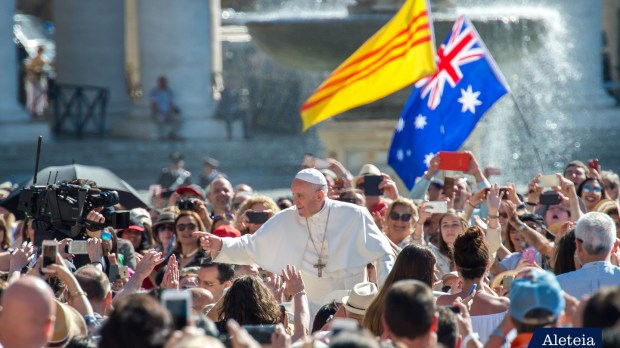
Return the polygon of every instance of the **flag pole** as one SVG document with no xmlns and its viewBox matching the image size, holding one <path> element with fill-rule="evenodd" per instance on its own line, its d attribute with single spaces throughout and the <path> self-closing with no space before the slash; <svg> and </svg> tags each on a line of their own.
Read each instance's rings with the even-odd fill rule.
<svg viewBox="0 0 620 348">
<path fill-rule="evenodd" d="M 523 122 L 526 132 L 529 137 L 533 139 L 534 138 L 532 133 L 522 111 L 522 110 L 513 93 L 509 93 L 513 102 L 516 107 L 521 120 Z M 544 166 L 540 156 L 540 153 L 537 146 L 535 142 L 532 142 L 532 147 L 536 156 L 538 163 L 540 167 L 541 173 L 544 173 Z"/>
</svg>

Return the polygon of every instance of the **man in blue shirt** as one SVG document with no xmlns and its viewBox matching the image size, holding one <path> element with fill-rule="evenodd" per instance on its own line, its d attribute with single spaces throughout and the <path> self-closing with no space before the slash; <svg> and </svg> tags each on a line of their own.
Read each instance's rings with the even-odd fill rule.
<svg viewBox="0 0 620 348">
<path fill-rule="evenodd" d="M 158 85 L 150 93 L 150 103 L 152 114 L 158 126 L 160 140 L 168 139 L 175 140 L 181 139 L 178 135 L 181 125 L 181 120 L 177 106 L 173 103 L 173 92 L 168 88 L 166 76 L 160 76 L 158 79 Z"/>
<path fill-rule="evenodd" d="M 600 288 L 620 285 L 620 268 L 610 263 L 611 255 L 618 247 L 616 236 L 615 222 L 607 215 L 597 212 L 591 212 L 582 216 L 578 221 L 575 231 L 576 255 L 581 266 L 578 270 L 560 275 L 556 278 L 564 291 L 578 299 L 585 295 L 594 293 Z"/>
</svg>

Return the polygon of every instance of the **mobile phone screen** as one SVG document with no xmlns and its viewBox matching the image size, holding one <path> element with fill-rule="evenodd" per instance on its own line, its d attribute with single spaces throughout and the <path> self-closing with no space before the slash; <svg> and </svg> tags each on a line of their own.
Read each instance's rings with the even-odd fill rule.
<svg viewBox="0 0 620 348">
<path fill-rule="evenodd" d="M 379 184 L 383 181 L 383 177 L 381 176 L 365 176 L 363 186 L 364 184 L 364 194 L 367 196 L 382 196 L 383 194 L 383 190 L 379 189 Z"/>
<path fill-rule="evenodd" d="M 260 344 L 270 344 L 272 335 L 275 331 L 276 325 L 244 325 L 244 327 L 249 334 Z"/>
<path fill-rule="evenodd" d="M 110 265 L 109 274 L 109 280 L 110 282 L 114 282 L 115 280 L 120 279 L 119 266 L 117 265 Z"/>
<path fill-rule="evenodd" d="M 186 299 L 179 298 L 177 299 L 168 299 L 164 302 L 166 307 L 172 315 L 173 320 L 174 324 L 176 330 L 181 330 L 188 325 L 188 317 L 189 313 L 187 311 L 188 305 Z"/>
<path fill-rule="evenodd" d="M 248 219 L 249 223 L 257 224 L 261 224 L 266 222 L 269 218 L 269 214 L 266 212 L 264 212 L 246 211 L 246 215 Z"/>
<path fill-rule="evenodd" d="M 49 271 L 47 267 L 50 265 L 55 263 L 56 256 L 57 252 L 57 245 L 55 241 L 44 241 L 42 248 L 43 257 L 41 269 L 43 271 Z"/>
</svg>

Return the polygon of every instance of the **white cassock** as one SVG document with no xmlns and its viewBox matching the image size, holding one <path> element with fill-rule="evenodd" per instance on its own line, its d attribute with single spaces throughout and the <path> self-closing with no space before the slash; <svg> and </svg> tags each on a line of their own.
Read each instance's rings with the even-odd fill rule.
<svg viewBox="0 0 620 348">
<path fill-rule="evenodd" d="M 245 235 L 240 238 L 223 238 L 222 250 L 213 261 L 234 264 L 257 264 L 268 271 L 278 274 L 289 264 L 296 266 L 302 273 L 310 306 L 311 313 L 316 313 L 327 295 L 334 290 L 352 289 L 355 284 L 365 281 L 365 268 L 368 263 L 375 263 L 377 270 L 377 280 L 380 287 L 394 264 L 395 256 L 387 238 L 379 229 L 366 208 L 347 203 L 326 199 L 326 203 L 318 213 L 306 219 L 299 215 L 295 206 L 282 211 L 270 219 L 254 235 Z M 324 265 L 321 278 L 316 266 L 320 256 Z"/>
</svg>

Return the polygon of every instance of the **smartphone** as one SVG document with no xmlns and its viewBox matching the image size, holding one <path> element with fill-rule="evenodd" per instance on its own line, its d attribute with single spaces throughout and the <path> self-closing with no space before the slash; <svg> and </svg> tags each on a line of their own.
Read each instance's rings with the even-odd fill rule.
<svg viewBox="0 0 620 348">
<path fill-rule="evenodd" d="M 310 154 L 305 154 L 302 166 L 308 168 L 314 168 L 315 164 L 315 160 L 314 155 Z"/>
<path fill-rule="evenodd" d="M 468 297 L 472 295 L 476 290 L 477 286 L 477 284 L 473 284 L 468 293 L 466 297 Z"/>
<path fill-rule="evenodd" d="M 128 279 L 129 277 L 128 266 L 118 266 L 118 272 L 121 280 L 122 279 Z"/>
<path fill-rule="evenodd" d="M 87 241 L 85 240 L 72 240 L 68 246 L 68 253 L 76 255 L 83 254 L 88 254 L 87 249 Z"/>
<path fill-rule="evenodd" d="M 248 333 L 260 344 L 271 344 L 271 336 L 275 331 L 276 325 L 271 324 L 269 325 L 245 325 L 243 326 Z"/>
<path fill-rule="evenodd" d="M 456 314 L 460 314 L 460 308 L 456 306 L 443 306 L 445 307 L 451 311 Z"/>
<path fill-rule="evenodd" d="M 555 191 L 547 191 L 540 195 L 540 204 L 543 205 L 555 205 L 560 204 L 562 200 L 559 194 Z"/>
<path fill-rule="evenodd" d="M 447 201 L 429 201 L 431 202 L 426 202 L 425 207 L 425 211 L 431 213 L 441 213 L 439 214 L 447 213 L 448 209 Z"/>
<path fill-rule="evenodd" d="M 165 289 L 161 296 L 161 303 L 172 315 L 175 330 L 181 330 L 188 325 L 191 312 L 192 302 L 191 293 L 186 290 L 181 291 L 172 289 Z"/>
<path fill-rule="evenodd" d="M 269 218 L 270 217 L 269 213 L 265 212 L 247 211 L 245 213 L 248 219 L 249 224 L 250 223 L 257 224 L 262 224 L 266 222 Z"/>
<path fill-rule="evenodd" d="M 382 189 L 379 189 L 379 184 L 383 181 L 383 177 L 381 176 L 372 175 L 368 176 L 364 176 L 364 195 L 367 196 L 382 196 L 384 192 Z"/>
<path fill-rule="evenodd" d="M 47 267 L 56 262 L 57 247 L 57 242 L 54 240 L 44 240 L 42 244 L 42 251 L 43 259 L 42 258 L 41 272 L 49 273 L 53 271 Z"/>
<path fill-rule="evenodd" d="M 349 203 L 356 204 L 356 198 L 341 197 L 337 199 L 339 200 L 337 201 L 345 202 Z"/>
<path fill-rule="evenodd" d="M 444 184 L 443 188 L 444 194 L 446 197 L 452 197 L 454 191 L 455 179 L 454 177 L 445 177 L 444 180 Z"/>
<path fill-rule="evenodd" d="M 334 336 L 341 332 L 345 331 L 350 332 L 355 332 L 359 330 L 359 324 L 356 320 L 345 318 L 336 317 L 331 321 L 332 329 Z"/>
<path fill-rule="evenodd" d="M 594 169 L 598 172 L 600 173 L 600 168 L 598 159 L 592 159 L 588 161 L 588 165 L 589 167 Z"/>
<path fill-rule="evenodd" d="M 538 180 L 539 182 L 539 186 L 542 187 L 551 187 L 560 186 L 560 179 L 557 175 L 553 174 L 551 175 L 544 175 L 540 176 Z"/>
<path fill-rule="evenodd" d="M 504 291 L 509 291 L 511 288 L 512 283 L 515 277 L 514 275 L 505 275 L 502 279 L 502 286 Z"/>
<path fill-rule="evenodd" d="M 315 158 L 315 168 L 318 169 L 327 169 L 329 168 L 331 164 L 327 161 L 325 159 L 319 158 Z"/>
<path fill-rule="evenodd" d="M 438 167 L 438 169 L 443 170 L 447 170 L 467 172 L 469 169 L 471 159 L 471 155 L 467 153 L 463 152 L 452 152 L 442 151 L 437 154 L 440 160 Z"/>
<path fill-rule="evenodd" d="M 116 280 L 122 278 L 120 277 L 119 266 L 117 265 L 110 265 L 109 270 L 108 277 L 110 282 L 114 282 Z"/>
<path fill-rule="evenodd" d="M 526 260 L 531 263 L 534 263 L 535 261 L 535 252 L 533 249 L 529 248 L 522 251 L 522 258 Z"/>
</svg>

